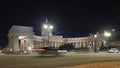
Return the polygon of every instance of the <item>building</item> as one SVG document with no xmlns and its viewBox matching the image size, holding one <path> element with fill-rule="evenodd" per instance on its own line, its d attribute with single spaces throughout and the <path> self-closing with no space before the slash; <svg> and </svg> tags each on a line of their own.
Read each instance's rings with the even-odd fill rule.
<svg viewBox="0 0 120 68">
<path fill-rule="evenodd" d="M 90 34 L 89 36 L 85 37 L 69 38 L 64 38 L 63 36 L 59 36 L 55 35 L 52 34 L 53 26 L 48 23 L 48 19 L 46 19 L 46 21 L 41 28 L 41 36 L 34 35 L 33 28 L 34 27 L 23 26 L 13 25 L 9 31 L 8 35 L 9 39 L 9 48 L 11 48 L 13 52 L 14 51 L 25 51 L 32 50 L 32 48 L 37 48 L 46 47 L 50 47 L 48 46 L 57 48 L 60 47 L 62 45 L 69 43 L 74 45 L 76 49 L 77 48 L 81 48 L 83 47 L 90 48 L 92 50 L 96 49 L 100 49 L 99 48 L 102 44 L 103 43 L 100 37 L 100 34 L 98 32 L 94 35 Z"/>
</svg>

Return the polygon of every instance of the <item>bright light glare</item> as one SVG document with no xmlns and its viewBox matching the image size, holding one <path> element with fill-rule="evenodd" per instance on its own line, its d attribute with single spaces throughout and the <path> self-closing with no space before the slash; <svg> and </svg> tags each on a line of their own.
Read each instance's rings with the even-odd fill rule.
<svg viewBox="0 0 120 68">
<path fill-rule="evenodd" d="M 97 35 L 94 35 L 95 38 L 97 38 Z"/>
<path fill-rule="evenodd" d="M 53 29 L 53 27 L 54 26 L 50 25 L 50 29 Z"/>
<path fill-rule="evenodd" d="M 111 36 L 111 33 L 110 32 L 106 32 L 103 34 L 107 37 Z"/>
<path fill-rule="evenodd" d="M 43 28 L 44 26 L 44 28 L 48 28 L 48 25 L 44 24 Z"/>
</svg>

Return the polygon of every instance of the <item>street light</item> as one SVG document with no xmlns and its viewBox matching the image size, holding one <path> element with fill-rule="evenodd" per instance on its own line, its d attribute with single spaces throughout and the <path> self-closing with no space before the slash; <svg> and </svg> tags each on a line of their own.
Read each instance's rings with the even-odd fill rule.
<svg viewBox="0 0 120 68">
<path fill-rule="evenodd" d="M 54 26 L 50 25 L 50 29 L 53 29 L 53 27 Z"/>
<path fill-rule="evenodd" d="M 44 26 L 44 28 L 50 30 L 48 29 L 53 29 L 53 26 L 49 24 L 44 24 L 43 28 Z"/>
<path fill-rule="evenodd" d="M 46 24 L 45 23 L 43 27 L 46 29 L 48 28 L 48 25 Z"/>
<path fill-rule="evenodd" d="M 105 30 L 104 34 L 105 38 L 106 36 L 108 41 L 108 37 L 112 36 L 111 35 L 111 33 L 106 31 Z"/>
<path fill-rule="evenodd" d="M 49 24 L 44 24 L 43 27 L 48 30 L 48 31 L 53 29 L 53 26 Z"/>
</svg>

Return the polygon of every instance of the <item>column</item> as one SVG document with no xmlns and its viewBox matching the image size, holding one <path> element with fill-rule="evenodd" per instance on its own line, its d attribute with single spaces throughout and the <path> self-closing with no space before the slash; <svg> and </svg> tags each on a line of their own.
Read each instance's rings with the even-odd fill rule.
<svg viewBox="0 0 120 68">
<path fill-rule="evenodd" d="M 92 41 L 89 41 L 89 47 L 91 51 L 92 49 Z"/>
<path fill-rule="evenodd" d="M 87 48 L 87 41 L 85 41 L 85 48 Z"/>
<path fill-rule="evenodd" d="M 54 42 L 54 46 L 56 49 L 56 42 Z"/>
<path fill-rule="evenodd" d="M 28 51 L 28 47 L 34 48 L 33 47 L 33 41 L 32 37 L 28 37 L 28 45 L 27 49 Z"/>
<path fill-rule="evenodd" d="M 81 49 L 81 42 L 79 42 L 79 46 Z"/>
<path fill-rule="evenodd" d="M 85 46 L 85 41 L 83 41 L 83 46 L 85 49 L 86 44 Z"/>
<path fill-rule="evenodd" d="M 97 41 L 94 41 L 94 50 L 96 53 L 97 49 Z"/>
<path fill-rule="evenodd" d="M 81 41 L 81 48 L 83 48 L 83 41 Z"/>
<path fill-rule="evenodd" d="M 18 52 L 19 50 L 19 45 L 18 36 L 14 36 L 13 39 L 13 51 Z"/>
<path fill-rule="evenodd" d="M 89 45 L 87 40 L 86 43 L 86 48 L 88 48 L 88 44 Z"/>
<path fill-rule="evenodd" d="M 13 41 L 13 37 L 9 37 L 9 48 L 12 49 L 13 42 L 11 41 Z"/>
</svg>

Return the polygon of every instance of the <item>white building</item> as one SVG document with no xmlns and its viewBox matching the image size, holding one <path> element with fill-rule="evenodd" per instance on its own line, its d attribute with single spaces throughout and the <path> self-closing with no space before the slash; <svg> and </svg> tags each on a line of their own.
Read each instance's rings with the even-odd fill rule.
<svg viewBox="0 0 120 68">
<path fill-rule="evenodd" d="M 79 48 L 83 47 L 90 48 L 92 50 L 93 50 L 100 47 L 101 45 L 101 40 L 99 34 L 100 33 L 96 33 L 95 35 L 90 34 L 90 36 L 86 37 L 69 38 L 63 38 L 63 36 L 57 36 L 52 34 L 52 32 L 53 26 L 49 24 L 47 18 L 46 21 L 41 28 L 41 36 L 34 35 L 33 28 L 34 27 L 23 26 L 13 25 L 9 31 L 8 38 L 9 36 L 9 48 L 10 48 L 14 51 L 25 51 L 33 49 L 31 48 L 35 48 L 50 47 L 48 46 L 58 48 L 59 46 L 69 43 L 74 45 L 76 47 L 74 48 Z"/>
</svg>

